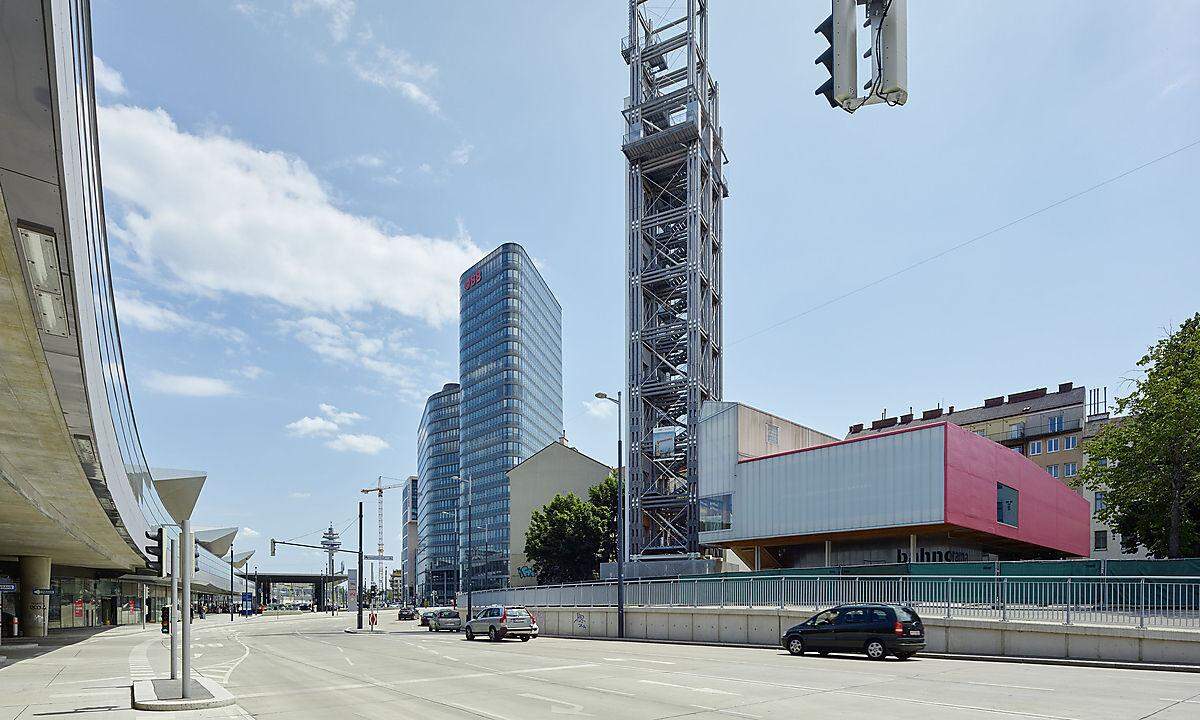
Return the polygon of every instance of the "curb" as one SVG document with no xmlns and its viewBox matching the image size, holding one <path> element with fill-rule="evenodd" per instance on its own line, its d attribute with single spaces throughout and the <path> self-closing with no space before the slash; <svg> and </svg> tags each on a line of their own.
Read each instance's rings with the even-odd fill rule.
<svg viewBox="0 0 1200 720">
<path fill-rule="evenodd" d="M 151 680 L 139 680 L 134 682 L 132 688 L 132 707 L 137 710 L 150 711 L 167 711 L 209 709 L 229 706 L 235 703 L 235 697 L 216 682 L 204 677 L 198 676 L 193 678 L 193 682 L 199 685 L 210 694 L 210 698 L 158 698 Z"/>
<path fill-rule="evenodd" d="M 1033 664 L 1115 669 L 1125 669 L 1167 672 L 1200 673 L 1200 665 L 1133 662 L 1135 661 L 1110 661 L 1095 659 L 1074 659 L 942 653 L 920 651 L 917 656 L 936 659 L 1007 663 Z M 571 640 L 649 643 L 714 647 L 727 647 L 747 649 L 782 649 L 775 645 L 740 643 L 721 643 L 715 642 L 642 638 L 590 637 L 586 636 L 544 635 L 539 636 Z"/>
<path fill-rule="evenodd" d="M 23 650 L 32 649 L 40 647 L 39 643 L 33 642 L 27 642 L 25 643 L 4 643 L 0 648 L 7 650 Z"/>
</svg>

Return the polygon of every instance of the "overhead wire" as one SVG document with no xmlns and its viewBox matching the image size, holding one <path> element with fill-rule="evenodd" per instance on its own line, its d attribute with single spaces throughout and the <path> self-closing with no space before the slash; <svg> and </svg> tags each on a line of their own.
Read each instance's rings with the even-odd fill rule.
<svg viewBox="0 0 1200 720">
<path fill-rule="evenodd" d="M 822 301 L 803 310 L 726 344 L 729 347 L 764 334 L 913 270 L 1054 209 L 1181 153 L 1200 145 L 1200 138 L 1190 142 L 1062 198 L 940 251 L 843 293 Z"/>
</svg>

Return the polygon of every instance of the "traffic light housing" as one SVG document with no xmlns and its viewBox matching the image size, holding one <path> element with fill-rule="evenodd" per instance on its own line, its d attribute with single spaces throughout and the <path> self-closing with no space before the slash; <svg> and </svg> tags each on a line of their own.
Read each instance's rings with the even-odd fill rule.
<svg viewBox="0 0 1200 720">
<path fill-rule="evenodd" d="M 845 107 L 847 101 L 857 98 L 857 53 L 856 0 L 831 0 L 831 15 L 813 31 L 825 38 L 830 46 L 816 59 L 815 64 L 824 65 L 831 77 L 814 92 L 818 95 L 824 95 L 832 108 Z"/>
<path fill-rule="evenodd" d="M 156 529 L 145 533 L 147 539 L 152 542 L 144 548 L 150 558 L 147 563 L 151 573 L 161 578 L 168 577 L 168 568 L 166 544 L 165 529 L 162 525 Z"/>
<path fill-rule="evenodd" d="M 273 538 L 270 541 L 270 556 L 273 557 L 276 555 L 276 542 Z"/>
</svg>

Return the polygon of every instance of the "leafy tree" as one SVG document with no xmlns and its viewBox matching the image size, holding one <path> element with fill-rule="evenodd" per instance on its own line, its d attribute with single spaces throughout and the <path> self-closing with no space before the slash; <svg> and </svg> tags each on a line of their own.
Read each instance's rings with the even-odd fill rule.
<svg viewBox="0 0 1200 720">
<path fill-rule="evenodd" d="M 1143 544 L 1152 556 L 1174 558 L 1200 555 L 1200 312 L 1155 344 L 1138 363 L 1145 376 L 1135 380 L 1132 394 L 1117 399 L 1116 410 L 1121 417 L 1106 425 L 1083 447 L 1091 459 L 1081 472 L 1081 482 L 1091 489 L 1105 491 L 1105 506 L 1097 515 L 1122 535 L 1123 549 L 1129 551 Z"/>
<path fill-rule="evenodd" d="M 610 562 L 616 560 L 618 543 L 618 504 L 620 500 L 617 477 L 615 473 L 610 473 L 602 482 L 589 488 L 589 501 L 605 518 L 607 530 L 604 541 L 599 552 L 600 562 Z"/>
<path fill-rule="evenodd" d="M 556 495 L 548 504 L 533 512 L 526 536 L 525 553 L 542 583 L 563 583 L 593 580 L 597 573 L 601 549 L 605 542 L 607 531 L 607 519 L 597 507 L 572 493 Z"/>
</svg>

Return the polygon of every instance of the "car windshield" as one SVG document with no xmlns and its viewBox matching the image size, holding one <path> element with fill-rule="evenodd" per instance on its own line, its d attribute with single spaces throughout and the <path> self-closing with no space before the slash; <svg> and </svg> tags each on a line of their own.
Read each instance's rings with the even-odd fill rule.
<svg viewBox="0 0 1200 720">
<path fill-rule="evenodd" d="M 523 608 L 506 608 L 506 615 L 510 617 L 522 618 L 523 617 L 528 617 L 528 612 Z"/>
</svg>

